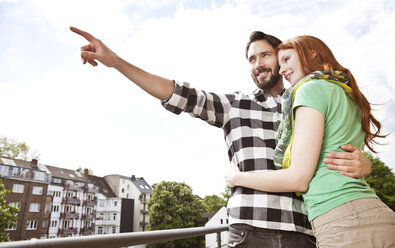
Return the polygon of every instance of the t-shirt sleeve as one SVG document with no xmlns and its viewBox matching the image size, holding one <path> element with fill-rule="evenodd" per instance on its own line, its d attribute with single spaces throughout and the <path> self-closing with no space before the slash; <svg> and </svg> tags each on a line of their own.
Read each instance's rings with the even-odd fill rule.
<svg viewBox="0 0 395 248">
<path fill-rule="evenodd" d="M 328 95 L 331 94 L 331 85 L 333 84 L 324 80 L 312 80 L 305 83 L 299 87 L 296 91 L 293 107 L 294 112 L 297 106 L 304 106 L 313 108 L 321 112 L 325 116 L 328 109 Z"/>
</svg>

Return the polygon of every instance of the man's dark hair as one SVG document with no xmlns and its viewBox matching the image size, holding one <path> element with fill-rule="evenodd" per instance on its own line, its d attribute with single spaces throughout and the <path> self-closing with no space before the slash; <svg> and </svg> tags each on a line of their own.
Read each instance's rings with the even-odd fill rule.
<svg viewBox="0 0 395 248">
<path fill-rule="evenodd" d="M 248 58 L 248 51 L 251 44 L 252 43 L 259 40 L 265 40 L 275 49 L 276 49 L 278 45 L 282 43 L 282 41 L 276 37 L 268 34 L 266 34 L 260 31 L 255 31 L 253 32 L 252 32 L 249 38 L 249 40 L 247 44 L 245 53 L 246 55 L 247 60 Z"/>
</svg>

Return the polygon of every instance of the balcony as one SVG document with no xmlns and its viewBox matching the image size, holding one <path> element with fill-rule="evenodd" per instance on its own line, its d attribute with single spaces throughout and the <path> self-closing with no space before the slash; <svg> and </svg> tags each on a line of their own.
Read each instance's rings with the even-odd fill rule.
<svg viewBox="0 0 395 248">
<path fill-rule="evenodd" d="M 96 218 L 96 211 L 91 212 L 93 213 L 84 214 L 82 217 L 82 219 L 91 220 Z"/>
<path fill-rule="evenodd" d="M 61 214 L 61 218 L 70 219 L 79 219 L 79 213 L 73 212 L 66 212 Z"/>
<path fill-rule="evenodd" d="M 140 209 L 140 213 L 144 215 L 144 214 L 147 215 L 148 214 L 148 210 L 146 209 Z"/>
<path fill-rule="evenodd" d="M 69 228 L 63 228 L 59 229 L 59 234 L 62 235 L 76 234 L 78 233 L 78 229 L 76 228 L 72 228 L 73 227 Z"/>
<path fill-rule="evenodd" d="M 120 224 L 120 220 L 106 219 L 95 219 L 95 224 L 99 226 L 119 226 Z"/>
<path fill-rule="evenodd" d="M 88 187 L 87 192 L 90 193 L 98 193 L 99 192 L 99 188 L 96 186 L 92 186 L 94 187 Z"/>
<path fill-rule="evenodd" d="M 81 200 L 75 197 L 66 198 L 68 197 L 64 198 L 63 197 L 62 204 L 71 204 L 78 205 L 78 207 L 81 203 Z"/>
<path fill-rule="evenodd" d="M 97 204 L 97 200 L 95 199 L 89 200 L 88 198 L 87 203 L 87 205 L 90 206 L 95 206 Z"/>
<path fill-rule="evenodd" d="M 121 206 L 119 205 L 117 206 L 111 206 L 103 208 L 102 209 L 101 211 L 114 212 L 121 212 Z"/>
<path fill-rule="evenodd" d="M 95 224 L 93 224 L 89 227 L 85 227 L 81 228 L 81 234 L 84 235 L 90 235 L 95 233 Z"/>
<path fill-rule="evenodd" d="M 82 190 L 82 187 L 80 185 L 76 184 L 74 184 L 66 183 L 65 186 L 65 190 L 69 190 L 78 191 Z"/>
</svg>

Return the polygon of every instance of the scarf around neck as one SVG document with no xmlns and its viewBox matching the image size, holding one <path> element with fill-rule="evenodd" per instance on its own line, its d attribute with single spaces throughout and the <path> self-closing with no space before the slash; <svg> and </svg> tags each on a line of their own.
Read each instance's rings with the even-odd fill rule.
<svg viewBox="0 0 395 248">
<path fill-rule="evenodd" d="M 278 128 L 276 140 L 277 144 L 274 153 L 274 163 L 277 169 L 286 168 L 290 168 L 291 151 L 294 129 L 294 112 L 292 109 L 296 91 L 301 85 L 310 81 L 314 79 L 324 79 L 329 82 L 334 83 L 342 87 L 345 91 L 351 98 L 352 91 L 349 82 L 349 77 L 345 72 L 341 71 L 335 71 L 334 75 L 331 74 L 330 71 L 315 71 L 301 79 L 293 86 L 287 89 L 282 96 L 282 120 Z"/>
</svg>

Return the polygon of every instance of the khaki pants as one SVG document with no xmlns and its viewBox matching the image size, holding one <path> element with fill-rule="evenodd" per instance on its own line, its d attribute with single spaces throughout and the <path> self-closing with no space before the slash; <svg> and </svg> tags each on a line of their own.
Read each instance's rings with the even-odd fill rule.
<svg viewBox="0 0 395 248">
<path fill-rule="evenodd" d="M 362 198 L 341 205 L 316 218 L 312 222 L 312 226 L 314 234 L 317 240 L 317 247 L 323 248 L 336 247 L 356 247 L 360 248 L 364 247 L 381 248 L 391 248 L 395 247 L 395 213 L 386 205 L 377 198 Z"/>
</svg>

